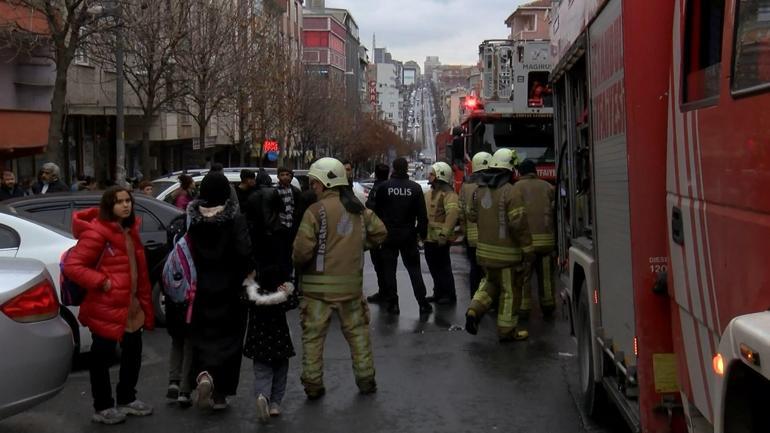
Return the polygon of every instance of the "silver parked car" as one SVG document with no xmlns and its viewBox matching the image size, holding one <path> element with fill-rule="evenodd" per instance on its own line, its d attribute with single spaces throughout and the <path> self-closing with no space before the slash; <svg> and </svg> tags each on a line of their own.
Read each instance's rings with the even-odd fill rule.
<svg viewBox="0 0 770 433">
<path fill-rule="evenodd" d="M 19 413 L 54 396 L 63 388 L 70 370 L 74 347 L 74 341 L 71 328 L 59 314 L 60 306 L 54 285 L 44 264 L 38 260 L 15 258 L 0 258 L 0 344 L 3 354 L 0 358 L 0 370 L 3 374 L 3 383 L 0 387 L 0 419 Z"/>
</svg>

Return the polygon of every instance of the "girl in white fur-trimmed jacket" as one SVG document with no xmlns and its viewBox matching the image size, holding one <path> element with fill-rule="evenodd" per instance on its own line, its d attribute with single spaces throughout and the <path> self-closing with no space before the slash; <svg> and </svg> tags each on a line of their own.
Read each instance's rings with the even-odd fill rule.
<svg viewBox="0 0 770 433">
<path fill-rule="evenodd" d="M 295 356 L 295 353 L 286 317 L 286 312 L 297 307 L 299 302 L 292 283 L 271 281 L 270 275 L 279 273 L 263 272 L 258 285 L 251 277 L 245 281 L 246 290 L 250 301 L 248 326 L 243 355 L 253 360 L 255 380 L 255 395 L 257 399 L 257 416 L 260 421 L 266 421 L 272 416 L 280 416 L 280 405 L 285 394 L 289 362 L 289 358 Z"/>
</svg>

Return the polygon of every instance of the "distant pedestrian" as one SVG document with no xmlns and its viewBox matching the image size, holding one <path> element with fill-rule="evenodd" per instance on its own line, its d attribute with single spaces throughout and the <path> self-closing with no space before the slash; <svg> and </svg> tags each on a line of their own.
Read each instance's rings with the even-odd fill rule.
<svg viewBox="0 0 770 433">
<path fill-rule="evenodd" d="M 139 183 L 138 188 L 139 192 L 149 196 L 153 196 L 153 186 L 152 182 L 145 180 L 144 180 Z"/>
<path fill-rule="evenodd" d="M 420 255 L 418 247 L 418 236 L 426 239 L 428 222 L 425 200 L 421 186 L 408 178 L 408 162 L 403 158 L 397 158 L 393 163 L 393 173 L 390 179 L 374 189 L 375 201 L 373 209 L 384 223 L 388 232 L 388 236 L 379 253 L 379 257 L 383 283 L 381 302 L 390 314 L 400 314 L 396 273 L 399 253 L 408 272 L 420 315 L 432 313 L 432 306 L 426 299 L 426 289 L 420 267 Z"/>
<path fill-rule="evenodd" d="M 311 185 L 319 197 L 319 201 L 310 206 L 304 215 L 294 243 L 293 261 L 301 275 L 303 295 L 300 314 L 302 325 L 303 363 L 301 379 L 308 399 L 318 399 L 326 393 L 323 378 L 323 355 L 325 341 L 333 312 L 337 313 L 344 335 L 349 344 L 356 384 L 363 395 L 376 392 L 375 371 L 369 329 L 368 305 L 362 294 L 363 274 L 363 253 L 365 248 L 377 246 L 385 240 L 387 232 L 381 220 L 357 200 L 349 186 L 343 164 L 334 158 L 322 158 L 312 164 L 308 173 Z"/>
<path fill-rule="evenodd" d="M 345 169 L 347 179 L 350 186 L 354 185 L 353 184 L 354 172 L 354 168 L 352 162 L 348 160 L 347 160 L 343 162 L 343 165 Z"/>
<path fill-rule="evenodd" d="M 70 188 L 60 179 L 60 170 L 59 166 L 51 162 L 43 164 L 40 175 L 40 181 L 34 190 L 35 194 L 43 194 L 61 192 L 69 192 Z"/>
<path fill-rule="evenodd" d="M 173 194 L 173 203 L 178 209 L 186 210 L 188 205 L 193 199 L 194 179 L 189 175 L 185 174 L 181 174 L 178 178 L 180 186 Z"/>
<path fill-rule="evenodd" d="M 16 179 L 15 174 L 11 171 L 6 170 L 2 172 L 2 184 L 0 184 L 0 201 L 1 201 L 13 198 L 22 197 L 25 195 L 23 189 L 16 183 Z"/>
<path fill-rule="evenodd" d="M 140 220 L 135 215 L 133 198 L 130 191 L 121 187 L 112 187 L 103 194 L 99 208 L 88 209 L 74 213 L 72 231 L 78 242 L 67 255 L 63 268 L 64 274 L 87 291 L 79 310 L 79 321 L 91 330 L 93 342 L 90 350 L 89 369 L 94 410 L 92 420 L 99 423 L 114 424 L 125 421 L 127 415 L 143 416 L 152 414 L 152 407 L 136 398 L 136 387 L 141 366 L 143 329 L 153 330 L 154 318 L 149 277 L 144 250 L 139 234 Z M 117 409 L 113 400 L 109 370 L 118 342 L 121 346 L 119 381 L 116 390 Z"/>
<path fill-rule="evenodd" d="M 253 360 L 254 382 L 254 394 L 256 398 L 257 413 L 259 420 L 264 422 L 271 416 L 279 416 L 281 412 L 280 408 L 286 389 L 289 360 L 295 353 L 286 317 L 286 312 L 297 307 L 299 302 L 293 284 L 280 278 L 279 273 L 262 273 L 257 284 L 251 284 L 247 289 L 249 300 L 249 313 L 248 328 L 244 346 L 244 356 Z"/>
<path fill-rule="evenodd" d="M 242 169 L 240 173 L 240 184 L 235 188 L 238 201 L 241 212 L 245 212 L 245 206 L 250 195 L 254 192 L 256 185 L 256 176 L 253 170 L 247 169 Z"/>
<path fill-rule="evenodd" d="M 385 299 L 385 295 L 388 291 L 384 287 L 385 276 L 383 274 L 381 255 L 382 248 L 372 248 L 370 251 L 370 257 L 375 270 L 377 280 L 378 292 L 367 297 L 367 301 L 371 303 L 379 303 Z M 390 169 L 387 164 L 379 163 L 375 165 L 375 180 L 367 198 L 366 207 L 373 210 L 377 214 L 376 205 L 377 201 L 376 198 L 378 187 L 387 181 L 390 173 Z M 382 215 L 378 215 L 382 220 Z"/>
<path fill-rule="evenodd" d="M 193 371 L 196 375 L 197 403 L 199 408 L 211 407 L 215 410 L 222 410 L 228 407 L 226 396 L 235 395 L 239 380 L 246 316 L 246 311 L 242 299 L 244 278 L 254 269 L 250 239 L 245 218 L 240 212 L 235 198 L 231 198 L 232 187 L 223 173 L 208 173 L 201 184 L 199 197 L 188 205 L 187 212 L 190 225 L 188 230 L 194 262 L 197 272 L 197 290 L 193 303 L 192 318 L 189 331 L 192 344 Z"/>
</svg>

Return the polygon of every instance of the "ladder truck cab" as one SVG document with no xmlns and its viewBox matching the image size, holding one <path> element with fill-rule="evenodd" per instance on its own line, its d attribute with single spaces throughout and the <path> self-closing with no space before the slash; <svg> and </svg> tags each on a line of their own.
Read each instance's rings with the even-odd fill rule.
<svg viewBox="0 0 770 433">
<path fill-rule="evenodd" d="M 770 269 L 767 250 L 770 234 L 770 103 L 770 3 L 766 0 L 556 0 L 551 14 L 555 135 L 557 167 L 557 220 L 561 274 L 577 344 L 582 403 L 588 413 L 600 417 L 609 402 L 619 408 L 633 432 L 770 432 Z"/>
<path fill-rule="evenodd" d="M 481 70 L 481 80 L 479 94 L 466 97 L 463 108 L 464 112 L 461 128 L 454 131 L 455 139 L 452 144 L 451 155 L 455 168 L 470 174 L 470 159 L 476 153 L 482 151 L 493 153 L 499 148 L 515 148 L 520 158 L 533 160 L 536 164 L 540 177 L 553 181 L 555 177 L 555 167 L 553 141 L 553 101 L 550 83 L 551 57 L 549 53 L 550 45 L 547 40 L 507 40 L 484 40 L 479 47 L 479 63 Z"/>
</svg>

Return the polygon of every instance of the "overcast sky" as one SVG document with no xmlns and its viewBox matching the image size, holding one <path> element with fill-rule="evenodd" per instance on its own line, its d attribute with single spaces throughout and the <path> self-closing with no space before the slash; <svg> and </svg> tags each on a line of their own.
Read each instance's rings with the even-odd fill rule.
<svg viewBox="0 0 770 433">
<path fill-rule="evenodd" d="M 369 49 L 371 58 L 372 33 L 376 34 L 377 47 L 386 47 L 392 54 L 394 59 L 402 61 L 414 60 L 422 67 L 427 55 L 438 55 L 442 64 L 476 64 L 478 59 L 478 44 L 485 39 L 507 38 L 510 30 L 504 22 L 517 6 L 532 0 L 326 0 L 326 7 L 349 9 L 360 28 L 360 42 Z"/>
</svg>

